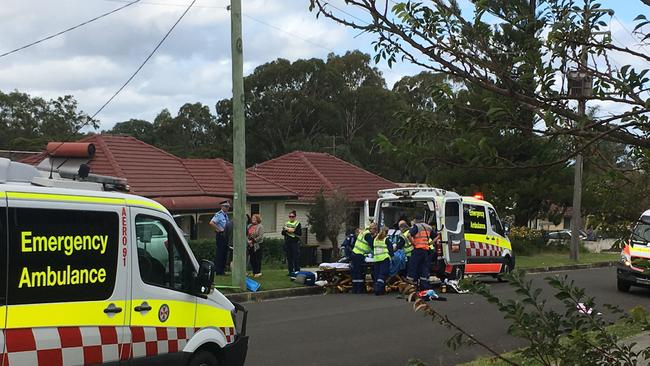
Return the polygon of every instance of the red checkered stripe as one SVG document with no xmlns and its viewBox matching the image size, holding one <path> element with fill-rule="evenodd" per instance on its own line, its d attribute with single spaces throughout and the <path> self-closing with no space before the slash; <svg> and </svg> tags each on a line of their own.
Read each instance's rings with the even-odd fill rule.
<svg viewBox="0 0 650 366">
<path fill-rule="evenodd" d="M 51 327 L 49 328 L 32 328 L 8 329 L 0 332 L 0 350 L 5 350 L 0 355 L 0 363 L 4 366 L 41 365 L 45 366 L 74 365 L 85 365 L 101 363 L 182 351 L 191 337 L 197 332 L 199 328 L 150 327 Z M 235 330 L 232 326 L 221 328 L 228 343 L 234 342 Z"/>
<path fill-rule="evenodd" d="M 485 243 L 472 241 L 467 242 L 466 252 L 467 256 L 479 257 L 484 256 L 494 257 L 501 256 L 503 251 L 503 248 L 493 245 Z"/>
</svg>

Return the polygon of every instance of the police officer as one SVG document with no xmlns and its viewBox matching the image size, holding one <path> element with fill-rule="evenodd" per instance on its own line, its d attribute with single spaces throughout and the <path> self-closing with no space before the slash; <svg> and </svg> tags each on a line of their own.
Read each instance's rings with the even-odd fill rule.
<svg viewBox="0 0 650 366">
<path fill-rule="evenodd" d="M 215 275 L 225 275 L 225 269 L 228 253 L 228 245 L 227 228 L 230 220 L 227 213 L 230 208 L 230 202 L 228 200 L 220 202 L 221 208 L 213 217 L 209 223 L 210 226 L 213 227 L 216 233 L 216 247 L 214 264 L 215 266 Z"/>
<path fill-rule="evenodd" d="M 393 250 L 392 245 L 388 245 L 386 240 L 388 235 L 388 228 L 384 226 L 373 241 L 373 254 L 374 288 L 375 295 L 384 295 L 386 282 L 388 278 L 390 270 L 390 259 L 393 255 Z"/>
<path fill-rule="evenodd" d="M 417 215 L 414 224 L 409 231 L 411 242 L 414 248 L 409 262 L 407 280 L 419 284 L 419 289 L 429 289 L 429 267 L 430 263 L 429 259 L 430 249 L 430 239 L 436 237 L 437 233 L 433 227 L 423 222 L 423 215 Z"/>
<path fill-rule="evenodd" d="M 296 273 L 300 270 L 300 239 L 302 232 L 301 223 L 296 218 L 296 211 L 292 210 L 288 216 L 288 220 L 285 224 L 282 230 L 282 234 L 284 237 L 284 246 L 288 269 L 288 276 L 295 280 Z"/>
<path fill-rule="evenodd" d="M 372 253 L 374 236 L 377 234 L 377 226 L 375 223 L 371 223 L 368 228 L 364 229 L 357 237 L 352 252 L 351 270 L 352 280 L 352 293 L 357 294 L 365 293 L 365 272 L 364 270 L 365 258 Z"/>
</svg>

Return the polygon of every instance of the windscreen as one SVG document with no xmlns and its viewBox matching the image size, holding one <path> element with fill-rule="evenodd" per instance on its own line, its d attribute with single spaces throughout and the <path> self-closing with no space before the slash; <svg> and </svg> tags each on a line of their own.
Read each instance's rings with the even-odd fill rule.
<svg viewBox="0 0 650 366">
<path fill-rule="evenodd" d="M 386 226 L 392 229 L 397 229 L 399 221 L 402 220 L 406 221 L 410 226 L 415 217 L 419 215 L 424 216 L 424 222 L 436 227 L 436 224 L 433 201 L 383 201 L 380 205 L 379 218 L 377 222 L 381 226 Z"/>
<path fill-rule="evenodd" d="M 632 238 L 632 242 L 638 242 L 646 244 L 650 241 L 650 216 L 643 216 L 636 225 L 633 231 Z"/>
</svg>

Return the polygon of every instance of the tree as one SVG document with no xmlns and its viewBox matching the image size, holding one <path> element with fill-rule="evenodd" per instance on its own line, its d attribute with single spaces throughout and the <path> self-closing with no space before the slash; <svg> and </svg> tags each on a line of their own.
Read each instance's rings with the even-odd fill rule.
<svg viewBox="0 0 650 366">
<path fill-rule="evenodd" d="M 308 221 L 311 232 L 315 234 L 318 241 L 324 241 L 329 238 L 332 247 L 334 256 L 338 256 L 338 237 L 344 225 L 347 221 L 349 203 L 344 192 L 336 190 L 326 196 L 322 188 L 315 196 L 315 202 L 308 214 Z"/>
<path fill-rule="evenodd" d="M 279 59 L 257 67 L 252 74 L 245 78 L 247 147 L 248 164 L 261 162 L 295 150 L 304 150 L 328 152 L 369 169 L 383 173 L 381 154 L 374 140 L 382 129 L 395 123 L 393 116 L 399 101 L 385 86 L 385 82 L 379 71 L 370 65 L 371 57 L 356 50 L 341 56 L 330 54 L 326 60 L 315 59 L 291 61 Z M 217 103 L 217 122 L 230 126 L 232 109 L 230 99 L 224 99 Z"/>
<path fill-rule="evenodd" d="M 8 94 L 0 92 L 0 148 L 22 150 L 41 150 L 48 141 L 68 141 L 76 139 L 82 136 L 81 129 L 85 127 L 98 128 L 97 121 L 92 119 L 82 111 L 79 111 L 77 101 L 70 95 L 48 100 L 38 97 L 32 97 L 25 93 L 14 91 Z"/>
<path fill-rule="evenodd" d="M 650 78 L 646 77 L 648 70 L 628 65 L 618 68 L 610 61 L 613 53 L 621 54 L 632 63 L 647 64 L 650 56 L 613 43 L 611 37 L 595 37 L 591 31 L 601 31 L 606 25 L 602 18 L 607 13 L 598 11 L 600 5 L 592 0 L 583 0 L 582 7 L 574 1 L 556 0 L 540 1 L 539 8 L 532 10 L 528 1 L 475 1 L 473 14 L 463 13 L 455 0 L 434 0 L 430 2 L 383 2 L 354 0 L 346 1 L 347 6 L 363 11 L 370 16 L 367 22 L 344 16 L 350 13 L 333 11 L 326 0 L 310 0 L 310 8 L 317 10 L 318 14 L 350 27 L 375 34 L 376 61 L 387 59 L 389 66 L 400 57 L 433 72 L 445 74 L 465 81 L 504 99 L 512 100 L 535 115 L 535 125 L 512 122 L 507 126 L 523 133 L 533 133 L 549 136 L 575 136 L 581 138 L 581 142 L 572 147 L 557 163 L 561 163 L 600 139 L 649 148 Z M 594 86 L 593 95 L 581 97 L 585 100 L 607 102 L 613 106 L 608 114 L 590 117 L 580 116 L 575 109 L 576 97 L 569 94 L 563 77 L 580 63 L 581 47 L 586 45 L 591 62 L 584 66 L 584 73 L 592 78 Z M 649 37 L 645 30 L 649 24 L 641 14 L 635 32 L 646 42 Z M 527 46 L 514 49 L 510 47 L 514 37 L 520 37 Z M 582 25 L 582 12 L 586 12 L 588 24 Z M 503 62 L 503 58 L 508 54 L 511 62 Z"/>
<path fill-rule="evenodd" d="M 106 131 L 107 133 L 114 134 L 118 134 L 131 136 L 144 142 L 150 144 L 155 145 L 156 141 L 154 126 L 151 122 L 145 120 L 135 119 L 130 119 L 130 120 L 122 122 L 117 123 L 111 130 Z"/>
</svg>

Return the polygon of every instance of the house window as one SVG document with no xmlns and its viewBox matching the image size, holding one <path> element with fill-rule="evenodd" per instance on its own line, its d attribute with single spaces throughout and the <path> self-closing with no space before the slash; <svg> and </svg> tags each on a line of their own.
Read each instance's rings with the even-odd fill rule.
<svg viewBox="0 0 650 366">
<path fill-rule="evenodd" d="M 251 216 L 254 214 L 260 214 L 260 204 L 258 203 L 251 203 L 250 206 L 250 214 Z"/>
</svg>

